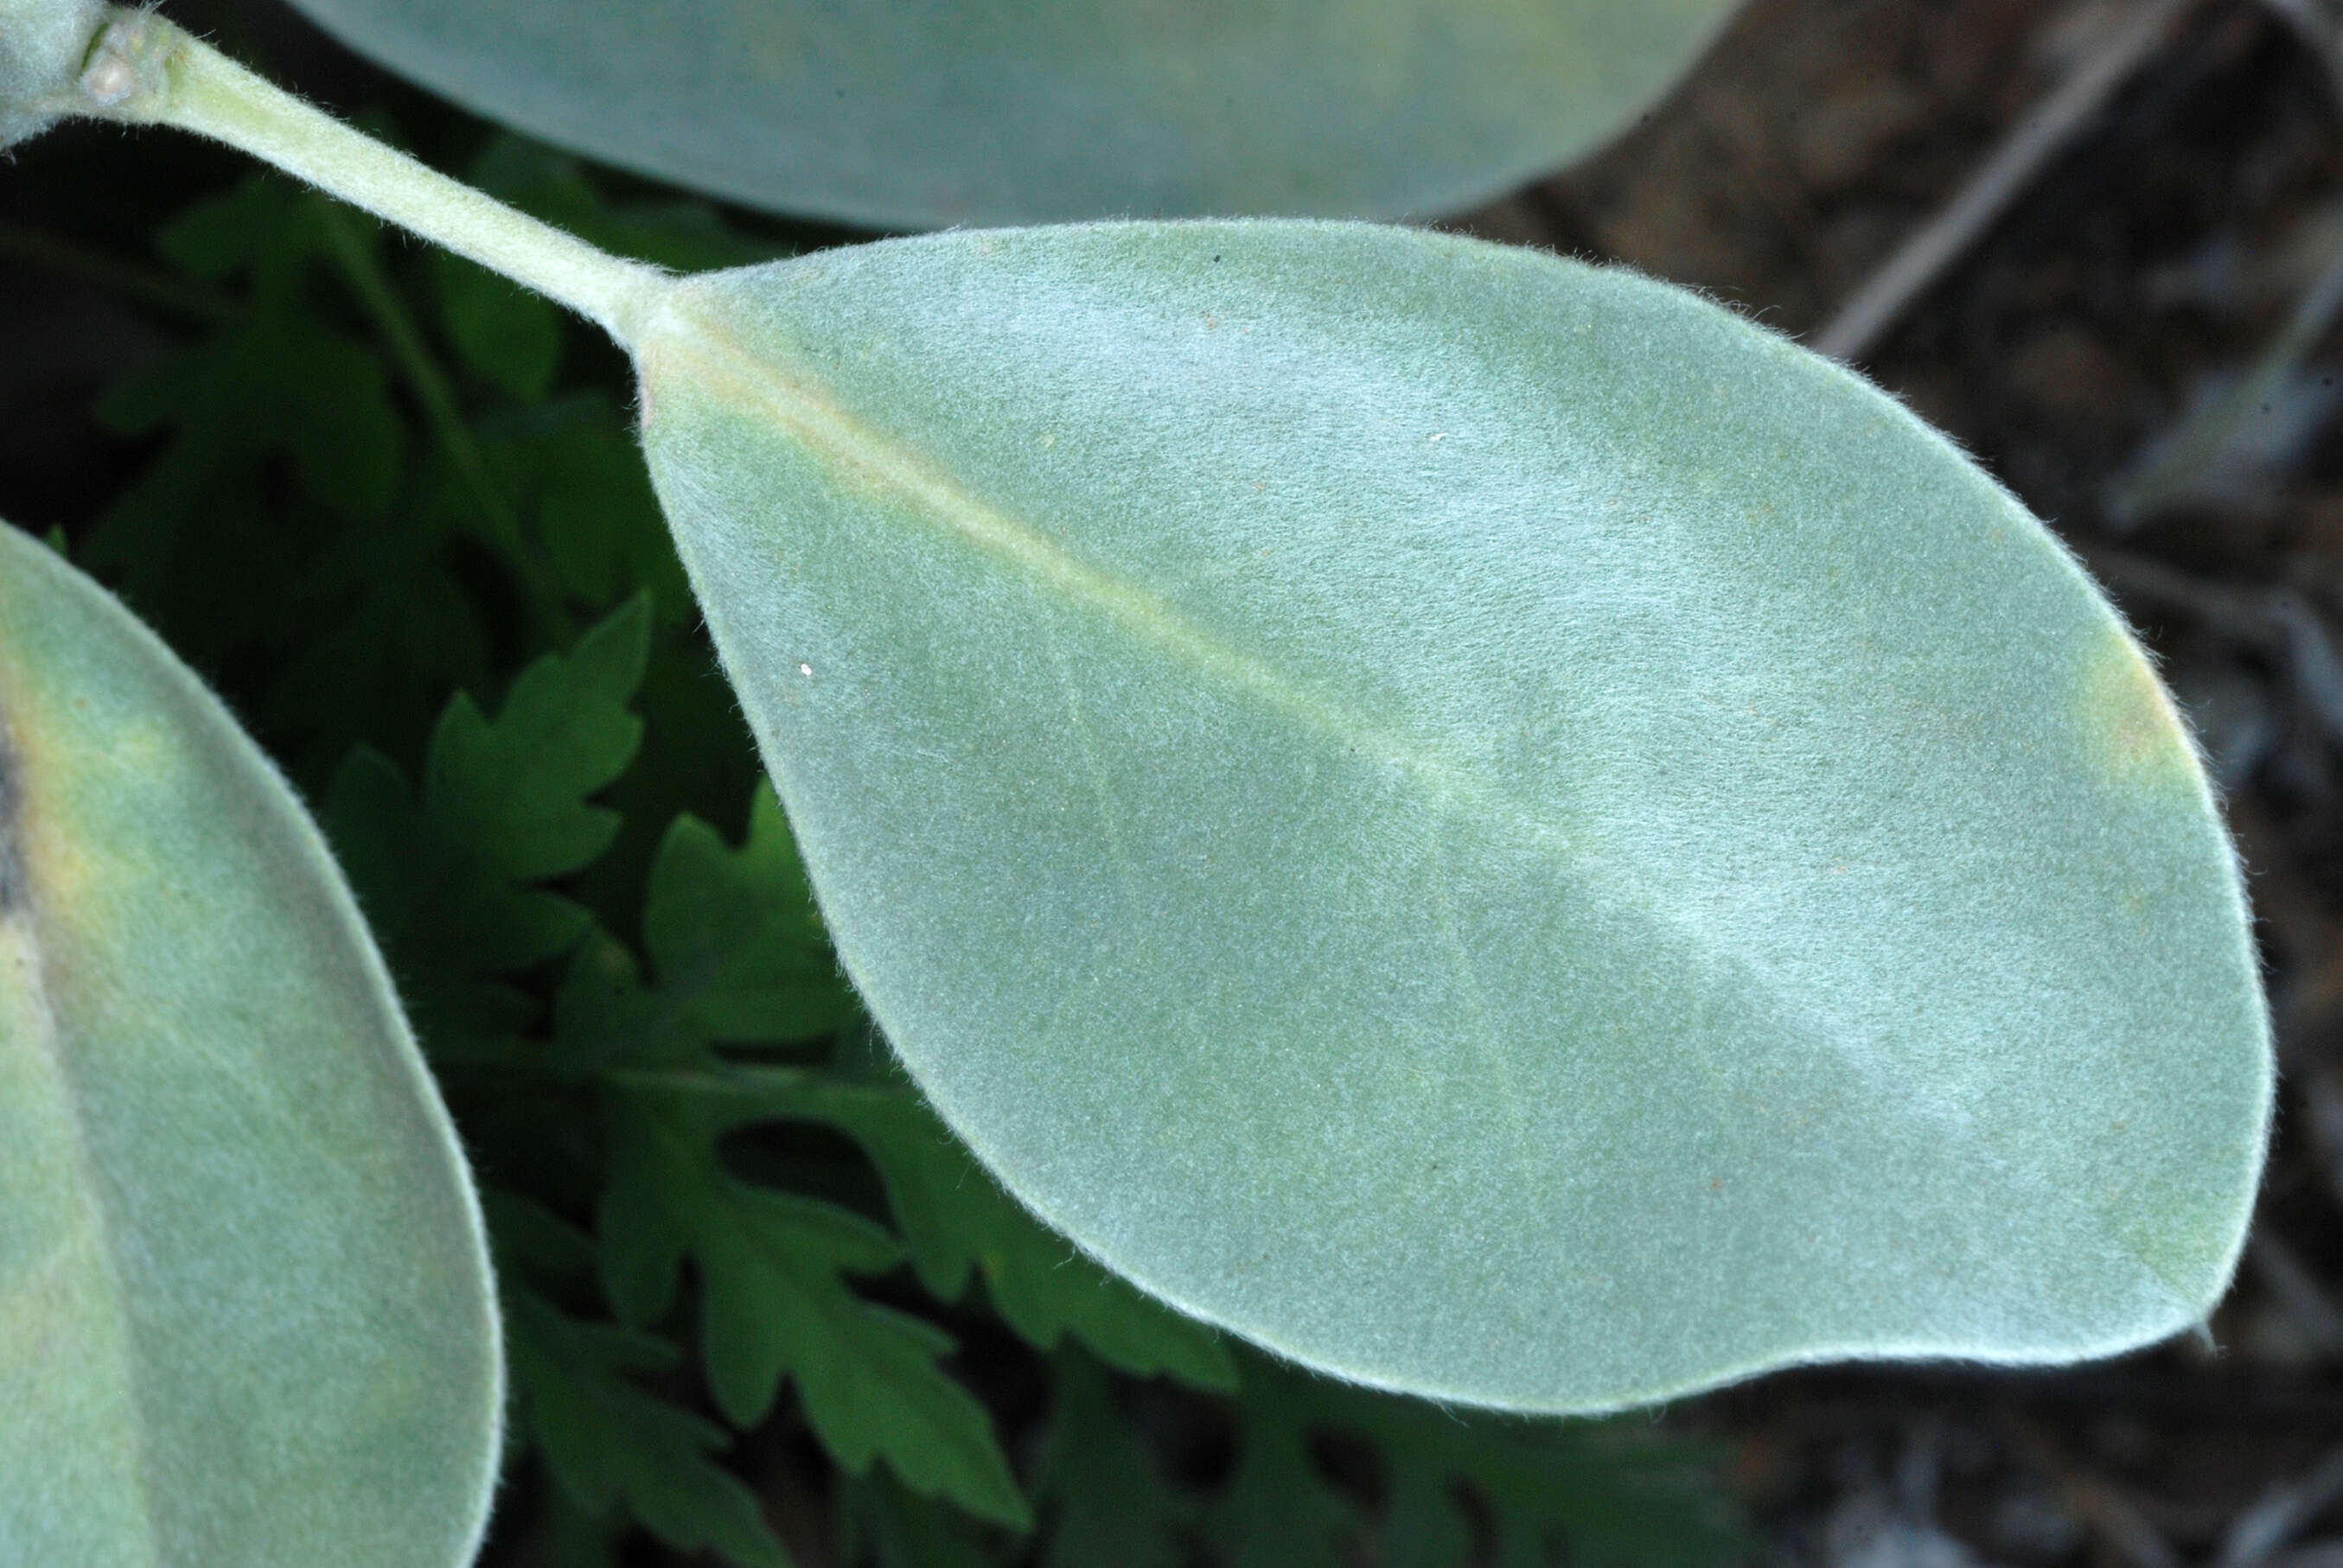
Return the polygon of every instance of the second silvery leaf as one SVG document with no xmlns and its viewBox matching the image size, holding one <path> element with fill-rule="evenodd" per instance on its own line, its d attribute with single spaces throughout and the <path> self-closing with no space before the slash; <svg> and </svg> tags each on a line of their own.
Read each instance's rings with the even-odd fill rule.
<svg viewBox="0 0 2343 1568">
<path fill-rule="evenodd" d="M 1263 213 L 1326 216 L 1434 215 L 1469 205 L 1577 156 L 1621 128 L 1691 65 L 1735 0 L 296 0 L 301 8 L 360 51 L 495 119 L 627 167 L 766 208 L 887 228 L 1140 216 Z"/>
<path fill-rule="evenodd" d="M 41 543 L 0 524 L 0 1568 L 463 1568 L 478 1549 L 498 1457 L 504 1382 L 488 1261 L 464 1160 L 357 909 L 314 826 L 281 778 L 191 672 L 113 598 Z"/>
<path fill-rule="evenodd" d="M 2130 1348 L 2197 1322 L 2227 1287 L 2258 1181 L 2271 1089 L 2268 1029 L 2231 852 L 2191 747 L 2139 647 L 2046 528 L 1932 430 L 1845 370 L 1666 285 L 1444 236 L 1348 225 L 1118 225 L 903 240 L 679 283 L 637 338 L 653 475 L 855 983 L 939 1111 L 1041 1219 L 1165 1300 L 1341 1377 L 1497 1407 L 1600 1410 L 1825 1356 L 2056 1362 Z"/>
<path fill-rule="evenodd" d="M 934 1105 L 1013 1192 L 1085 1250 L 1162 1298 L 1310 1365 L 1362 1382 L 1492 1406 L 1565 1412 L 1646 1402 L 1785 1363 L 1855 1355 L 2054 1362 L 2144 1344 L 2199 1321 L 2227 1287 L 2258 1178 L 2272 1079 L 2267 1020 L 2233 859 L 2191 747 L 2141 650 L 2045 528 L 1944 440 L 1857 377 L 1724 310 L 1634 276 L 1427 234 L 1354 225 L 1106 225 L 897 241 L 679 283 L 637 336 L 653 474 L 851 976 Z"/>
<path fill-rule="evenodd" d="M 2147 1343 L 2199 1321 L 2226 1289 L 2257 1184 L 2270 1095 L 2268 1026 L 2231 852 L 2191 747 L 2139 648 L 2053 536 L 1942 438 L 1851 373 L 1661 283 L 1423 232 L 1302 222 L 947 234 L 683 281 L 637 334 L 651 469 L 850 974 L 937 1110 L 1026 1205 L 1141 1288 L 1326 1372 L 1474 1404 L 1561 1412 L 1621 1406 L 1825 1356 L 2060 1362 Z"/>
</svg>

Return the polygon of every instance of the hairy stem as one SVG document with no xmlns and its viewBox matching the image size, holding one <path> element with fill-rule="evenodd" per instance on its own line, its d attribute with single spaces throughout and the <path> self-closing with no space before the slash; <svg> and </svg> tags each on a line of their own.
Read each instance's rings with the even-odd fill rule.
<svg viewBox="0 0 2343 1568">
<path fill-rule="evenodd" d="M 437 173 L 284 92 L 157 15 L 116 9 L 97 38 L 81 79 L 82 113 L 128 123 L 174 126 L 226 143 L 552 298 L 596 322 L 630 348 L 636 326 L 669 280 L 661 270 L 615 257 Z"/>
</svg>

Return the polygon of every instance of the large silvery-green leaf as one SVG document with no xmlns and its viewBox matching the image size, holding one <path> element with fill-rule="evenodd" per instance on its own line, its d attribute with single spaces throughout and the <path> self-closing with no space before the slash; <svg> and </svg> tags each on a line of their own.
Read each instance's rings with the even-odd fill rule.
<svg viewBox="0 0 2343 1568">
<path fill-rule="evenodd" d="M 1788 1362 L 1866 1354 L 2057 1362 L 2151 1342 L 2201 1319 L 2229 1278 L 2259 1169 L 2272 1080 L 2266 1020 L 2232 857 L 2191 748 L 2140 648 L 2044 528 L 1937 436 L 1856 377 L 1723 310 L 1652 281 L 1440 236 L 1354 226 L 1261 222 L 968 233 L 847 250 L 679 284 L 637 335 L 653 473 L 852 977 L 934 1104 L 1013 1192 L 1089 1251 L 1161 1297 L 1309 1364 L 1364 1382 L 1492 1405 L 1568 1411 L 1649 1400 Z"/>
<path fill-rule="evenodd" d="M 317 833 L 281 779 L 189 672 L 115 601 L 36 542 L 0 527 L 0 1563 L 8 1568 L 453 1568 L 471 1558 L 493 1479 L 503 1380 L 478 1214 L 451 1132 L 352 900 Z"/>
<path fill-rule="evenodd" d="M 758 206 L 889 228 L 1134 216 L 1273 213 L 1332 216 L 1431 215 L 1465 206 L 1577 156 L 1618 129 L 1687 67 L 1734 0 L 297 0 L 303 9 L 360 50 L 493 117 L 621 165 Z"/>
</svg>

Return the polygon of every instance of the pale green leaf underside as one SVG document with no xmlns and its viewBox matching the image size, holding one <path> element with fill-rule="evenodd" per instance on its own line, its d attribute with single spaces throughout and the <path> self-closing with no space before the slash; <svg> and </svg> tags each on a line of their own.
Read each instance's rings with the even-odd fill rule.
<svg viewBox="0 0 2343 1568">
<path fill-rule="evenodd" d="M 106 1564 L 110 1568 L 449 1568 L 469 1561 L 488 1504 L 498 1444 L 502 1374 L 480 1223 L 452 1134 L 353 902 L 316 831 L 279 777 L 190 673 L 115 601 L 37 542 L 0 527 L 0 1565 Z"/>
<path fill-rule="evenodd" d="M 1109 216 L 1258 213 L 1372 216 L 1451 211 L 1561 164 L 1616 131 L 1683 72 L 1734 3 L 1730 0 L 299 0 L 302 8 L 361 51 L 497 119 L 618 164 L 757 206 L 889 228 Z"/>
<path fill-rule="evenodd" d="M 2267 1023 L 2230 851 L 2173 709 L 2117 617 L 2039 524 L 1938 437 L 1858 378 L 1717 307 L 1634 276 L 1424 233 L 1338 224 L 1113 225 L 897 241 L 680 284 L 640 342 L 653 472 L 851 975 L 937 1108 L 1012 1191 L 1088 1251 L 1164 1299 L 1309 1364 L 1364 1382 L 1490 1405 L 1571 1411 L 1645 1401 L 1786 1363 L 1846 1355 L 2056 1362 L 2150 1342 L 2199 1319 L 2226 1286 L 2258 1172 L 2271 1084 Z"/>
</svg>

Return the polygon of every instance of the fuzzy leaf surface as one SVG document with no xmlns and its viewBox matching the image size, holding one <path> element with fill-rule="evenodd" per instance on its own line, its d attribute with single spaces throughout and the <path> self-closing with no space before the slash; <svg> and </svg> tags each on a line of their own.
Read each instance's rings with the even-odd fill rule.
<svg viewBox="0 0 2343 1568">
<path fill-rule="evenodd" d="M 1426 215 L 1461 208 L 1576 156 L 1622 127 L 1682 73 L 1732 8 L 1732 0 L 1232 0 L 1172 5 L 1147 0 L 297 0 L 302 9 L 356 48 L 482 113 L 596 157 L 755 206 L 890 229 L 1146 214 Z"/>
<path fill-rule="evenodd" d="M 193 1568 L 217 1563 L 451 1568 L 471 1561 L 495 1475 L 503 1389 L 497 1322 L 478 1212 L 452 1132 L 353 900 L 308 818 L 274 769 L 186 668 L 108 596 L 36 541 L 0 528 L 0 1563 Z"/>
<path fill-rule="evenodd" d="M 2104 599 L 2038 522 L 1934 432 L 1851 374 L 1692 296 L 1628 275 L 1426 233 L 1337 224 L 1102 225 L 895 241 L 679 283 L 639 339 L 653 475 L 850 974 L 943 1118 L 1026 1206 L 1141 1288 L 1302 1362 L 1361 1382 L 1489 1406 L 1561 1412 L 1644 1402 L 1791 1362 L 1863 1355 L 2057 1362 L 2156 1341 L 2201 1319 L 2227 1283 L 2259 1171 L 2272 1084 L 2268 1025 L 2233 859 L 2188 740 L 2147 661 Z"/>
</svg>

